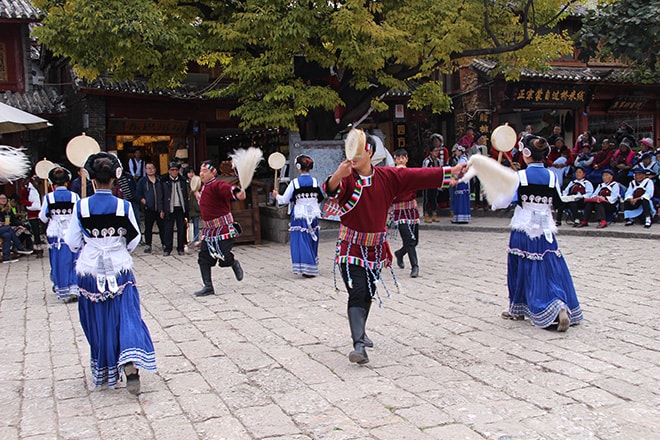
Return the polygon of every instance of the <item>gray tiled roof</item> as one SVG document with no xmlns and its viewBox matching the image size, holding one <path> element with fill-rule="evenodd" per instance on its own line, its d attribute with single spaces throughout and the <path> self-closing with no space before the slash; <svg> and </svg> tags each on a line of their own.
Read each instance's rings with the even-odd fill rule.
<svg viewBox="0 0 660 440">
<path fill-rule="evenodd" d="M 575 67 L 553 66 L 546 72 L 541 72 L 530 69 L 522 69 L 521 74 L 521 80 L 554 80 L 561 81 L 594 82 L 621 83 L 629 82 L 628 79 L 630 71 L 624 67 Z M 478 71 L 489 74 L 494 70 L 497 65 L 496 61 L 481 59 L 474 59 L 471 65 Z"/>
<path fill-rule="evenodd" d="M 45 15 L 38 9 L 33 6 L 30 1 L 24 0 L 0 0 L 0 19 L 40 20 Z"/>
<path fill-rule="evenodd" d="M 125 94 L 129 94 L 149 96 L 159 96 L 172 98 L 191 99 L 211 99 L 207 96 L 203 94 L 205 90 L 201 86 L 192 84 L 183 84 L 176 88 L 171 89 L 157 88 L 148 88 L 148 80 L 138 79 L 123 81 L 115 81 L 108 77 L 102 76 L 90 81 L 85 80 L 78 77 L 73 72 L 74 80 L 74 87 L 78 90 L 82 89 L 95 90 Z"/>
<path fill-rule="evenodd" d="M 113 81 L 109 76 L 102 76 L 97 78 L 92 81 L 88 81 L 78 77 L 72 69 L 72 75 L 74 79 L 74 85 L 77 90 L 83 89 L 126 94 L 133 94 L 149 96 L 160 96 L 172 98 L 189 99 L 213 99 L 204 94 L 205 88 L 209 88 L 211 84 L 201 85 L 185 83 L 176 88 L 170 89 L 165 89 L 161 88 L 151 89 L 148 86 L 148 81 L 144 79 L 138 79 L 123 81 Z M 412 90 L 416 89 L 419 85 L 417 81 L 406 81 L 409 89 L 392 89 L 386 92 L 386 97 L 409 97 Z M 223 83 L 217 84 L 217 86 L 222 87 Z"/>
<path fill-rule="evenodd" d="M 22 93 L 8 91 L 0 92 L 0 102 L 30 113 L 38 115 L 45 115 L 63 113 L 66 109 L 64 102 L 63 96 L 57 93 L 57 91 L 51 88 L 40 88 L 28 92 Z"/>
</svg>

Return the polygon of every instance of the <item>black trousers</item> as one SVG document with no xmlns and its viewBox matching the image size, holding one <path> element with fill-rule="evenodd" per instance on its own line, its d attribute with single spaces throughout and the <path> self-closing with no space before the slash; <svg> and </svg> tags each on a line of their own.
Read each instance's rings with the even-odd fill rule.
<svg viewBox="0 0 660 440">
<path fill-rule="evenodd" d="M 616 205 L 609 203 L 597 203 L 589 202 L 585 204 L 584 214 L 584 220 L 588 221 L 591 213 L 595 211 L 596 215 L 596 219 L 599 221 L 605 220 L 607 216 L 615 212 L 616 210 Z"/>
<path fill-rule="evenodd" d="M 365 268 L 357 265 L 349 264 L 347 269 L 346 264 L 341 264 L 340 267 L 342 278 L 349 295 L 348 300 L 348 309 L 355 307 L 364 308 L 368 314 L 372 301 L 371 292 L 375 292 L 376 288 L 376 276 Z M 349 286 L 348 277 L 349 271 L 352 282 L 352 287 Z"/>
<path fill-rule="evenodd" d="M 407 248 L 411 246 L 414 247 L 418 245 L 419 229 L 419 224 L 398 224 L 397 226 L 399 234 L 402 240 L 402 246 L 400 251 L 407 250 Z"/>
<path fill-rule="evenodd" d="M 234 241 L 234 239 L 221 240 L 218 245 L 221 251 L 224 256 L 224 260 L 212 257 L 209 252 L 206 240 L 201 241 L 200 251 L 198 255 L 198 264 L 201 266 L 206 266 L 211 267 L 217 264 L 219 267 L 228 267 L 232 266 L 235 260 L 232 252 Z"/>
<path fill-rule="evenodd" d="M 562 220 L 564 211 L 570 210 L 573 215 L 573 218 L 576 219 L 581 220 L 580 210 L 583 210 L 585 206 L 584 199 L 578 199 L 580 200 L 570 202 L 562 203 L 559 209 L 558 207 L 556 220 L 559 222 Z"/>
<path fill-rule="evenodd" d="M 481 184 L 480 180 L 476 177 L 474 177 L 470 182 L 470 184 L 471 192 L 474 193 L 475 197 L 474 201 L 476 205 L 481 205 Z M 486 200 L 483 201 L 486 202 Z"/>
<path fill-rule="evenodd" d="M 624 200 L 624 210 L 635 210 L 641 205 L 643 212 L 643 217 L 649 217 L 651 214 L 651 209 L 650 200 L 644 199 L 640 199 L 636 202 L 632 204 L 630 200 Z"/>
<path fill-rule="evenodd" d="M 42 244 L 41 237 L 41 225 L 43 224 L 39 218 L 35 218 L 37 219 L 30 219 L 28 220 L 33 237 L 33 241 L 35 245 L 40 245 Z"/>
<path fill-rule="evenodd" d="M 438 190 L 434 188 L 424 190 L 424 203 L 423 210 L 424 214 L 430 215 L 437 214 L 438 210 Z"/>
<path fill-rule="evenodd" d="M 153 229 L 154 221 L 158 228 L 159 237 L 162 245 L 164 248 L 164 221 L 160 217 L 160 213 L 156 211 L 153 211 L 145 207 L 144 211 L 145 223 L 145 227 L 144 238 L 146 245 L 151 246 L 152 244 Z"/>
<path fill-rule="evenodd" d="M 173 212 L 167 215 L 164 221 L 164 227 L 165 231 L 163 236 L 164 240 L 163 247 L 164 251 L 172 251 L 173 246 L 174 227 L 176 223 L 177 233 L 177 251 L 183 251 L 186 240 L 186 231 L 184 217 L 184 212 L 183 208 L 175 207 Z"/>
</svg>

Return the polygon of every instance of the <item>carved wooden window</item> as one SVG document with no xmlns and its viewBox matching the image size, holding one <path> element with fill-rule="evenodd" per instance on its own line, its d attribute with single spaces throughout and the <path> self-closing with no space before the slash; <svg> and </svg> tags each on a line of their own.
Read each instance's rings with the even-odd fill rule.
<svg viewBox="0 0 660 440">
<path fill-rule="evenodd" d="M 5 43 L 0 43 L 0 81 L 4 82 L 8 81 L 8 70 L 7 65 L 6 48 Z"/>
</svg>

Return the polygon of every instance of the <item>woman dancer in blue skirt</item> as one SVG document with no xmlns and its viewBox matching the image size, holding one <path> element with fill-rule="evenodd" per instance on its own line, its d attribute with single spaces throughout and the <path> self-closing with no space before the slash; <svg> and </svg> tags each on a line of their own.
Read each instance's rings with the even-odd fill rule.
<svg viewBox="0 0 660 440">
<path fill-rule="evenodd" d="M 449 189 L 452 194 L 451 201 L 451 210 L 454 215 L 450 222 L 460 224 L 469 223 L 471 220 L 471 208 L 470 189 L 469 182 L 461 182 Z M 468 160 L 466 155 L 464 146 L 456 144 L 453 149 L 455 156 L 455 164 L 466 164 Z"/>
<path fill-rule="evenodd" d="M 315 277 L 318 273 L 318 248 L 319 228 L 318 219 L 321 214 L 319 204 L 324 198 L 322 190 L 316 178 L 310 177 L 309 172 L 313 169 L 314 163 L 312 158 L 306 155 L 299 155 L 295 160 L 295 166 L 300 171 L 301 175 L 289 184 L 283 195 L 279 195 L 276 189 L 273 194 L 279 204 L 290 203 L 289 210 L 291 215 L 290 226 L 290 247 L 292 262 L 292 270 L 294 274 L 300 274 L 304 277 Z"/>
<path fill-rule="evenodd" d="M 65 240 L 72 250 L 82 249 L 76 265 L 80 295 L 79 310 L 81 325 L 90 345 L 93 382 L 95 386 L 108 385 L 111 389 L 116 385 L 122 372 L 126 375 L 127 390 L 135 395 L 140 391 L 139 370 L 156 371 L 155 352 L 149 331 L 141 316 L 139 295 L 132 269 L 133 263 L 130 254 L 140 242 L 140 230 L 130 203 L 112 196 L 111 189 L 114 182 L 123 172 L 119 159 L 111 154 L 103 152 L 89 156 L 84 167 L 96 186 L 96 193 L 90 197 L 77 202 Z"/>
<path fill-rule="evenodd" d="M 53 290 L 58 298 L 66 302 L 75 302 L 78 298 L 77 278 L 75 270 L 75 264 L 78 254 L 77 252 L 72 252 L 68 245 L 64 242 L 64 235 L 69 226 L 74 206 L 79 199 L 77 194 L 68 190 L 66 185 L 71 179 L 71 172 L 57 164 L 48 174 L 48 180 L 54 188 L 53 192 L 48 193 L 44 199 L 39 216 L 41 221 L 48 224 L 46 231 L 51 269 L 50 277 L 53 284 Z"/>
<path fill-rule="evenodd" d="M 555 174 L 545 168 L 543 163 L 549 151 L 548 143 L 544 138 L 528 135 L 523 140 L 522 156 L 527 164 L 527 168 L 518 172 L 519 182 L 517 192 L 513 196 L 516 206 L 511 223 L 511 231 L 508 252 L 508 270 L 509 310 L 502 314 L 503 318 L 520 320 L 527 316 L 535 326 L 545 328 L 557 323 L 557 331 L 564 332 L 572 325 L 579 323 L 583 318 L 570 273 L 565 260 L 558 247 L 555 235 L 557 228 L 553 220 L 551 211 L 553 204 L 559 202 L 559 194 Z"/>
</svg>

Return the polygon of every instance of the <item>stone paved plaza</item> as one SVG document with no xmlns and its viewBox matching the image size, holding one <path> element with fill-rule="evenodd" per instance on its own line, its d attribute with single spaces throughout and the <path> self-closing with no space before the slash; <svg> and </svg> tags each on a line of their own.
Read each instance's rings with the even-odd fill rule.
<svg viewBox="0 0 660 440">
<path fill-rule="evenodd" d="M 216 295 L 197 299 L 190 294 L 201 286 L 195 255 L 163 257 L 143 254 L 141 246 L 134 255 L 143 316 L 154 338 L 159 372 L 142 374 L 142 394 L 131 396 L 121 383 L 115 390 L 90 388 L 89 348 L 80 326 L 76 304 L 62 304 L 51 291 L 48 259 L 25 258 L 17 263 L 0 265 L 0 387 L 0 439 L 395 439 L 657 439 L 660 432 L 660 358 L 658 240 L 622 236 L 560 234 L 559 241 L 571 270 L 586 320 L 563 334 L 499 318 L 506 305 L 506 219 L 475 220 L 468 228 L 424 228 L 420 247 L 421 277 L 409 279 L 408 270 L 395 269 L 403 288 L 398 295 L 388 274 L 384 279 L 392 294 L 381 308 L 373 308 L 366 328 L 376 347 L 369 351 L 371 362 L 363 367 L 348 363 L 346 354 L 351 350 L 344 289 L 333 292 L 332 260 L 335 240 L 326 232 L 320 244 L 321 276 L 306 280 L 291 274 L 288 244 L 239 245 L 234 251 L 245 269 L 245 279 L 238 283 L 229 269 L 214 268 Z M 480 222 L 494 227 L 487 232 L 478 228 Z"/>
</svg>

